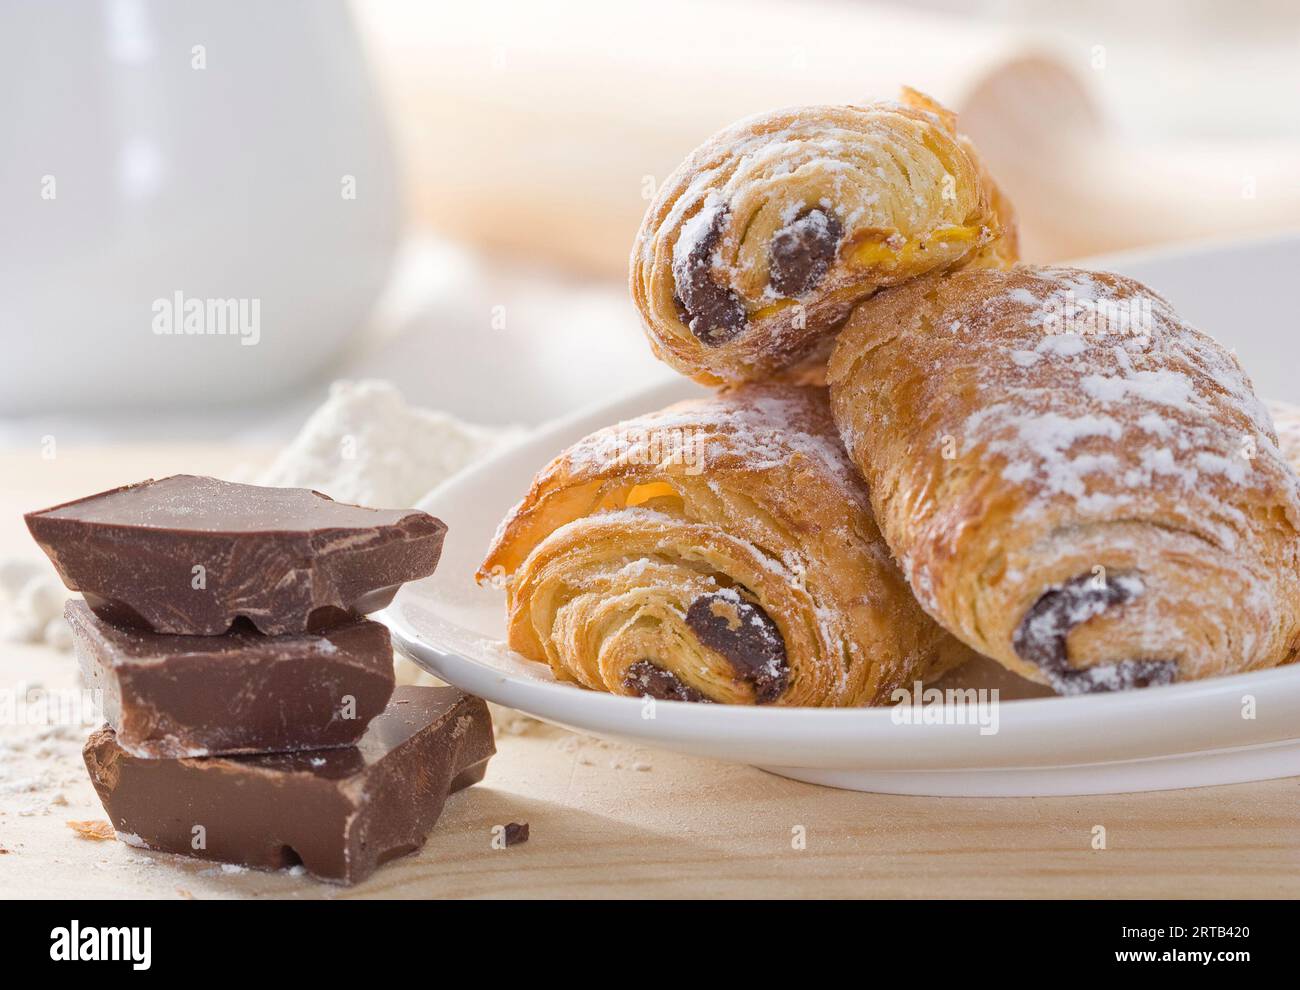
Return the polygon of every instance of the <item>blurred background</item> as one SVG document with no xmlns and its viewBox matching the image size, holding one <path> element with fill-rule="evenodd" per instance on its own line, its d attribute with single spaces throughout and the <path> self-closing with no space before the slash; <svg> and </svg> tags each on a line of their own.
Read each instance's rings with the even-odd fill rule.
<svg viewBox="0 0 1300 990">
<path fill-rule="evenodd" d="M 0 332 L 0 445 L 32 451 L 50 436 L 69 446 L 142 442 L 283 444 L 338 377 L 390 379 L 414 403 L 481 424 L 534 424 L 666 374 L 649 355 L 625 291 L 626 256 L 649 195 L 690 149 L 734 118 L 780 105 L 892 97 L 905 82 L 953 106 L 1019 210 L 1024 258 L 1041 262 L 1300 228 L 1300 5 L 1282 0 L 1041 2 L 694 0 L 618 3 L 181 0 L 0 0 Z M 188 300 L 234 300 L 258 333 L 190 335 L 181 332 Z"/>
</svg>

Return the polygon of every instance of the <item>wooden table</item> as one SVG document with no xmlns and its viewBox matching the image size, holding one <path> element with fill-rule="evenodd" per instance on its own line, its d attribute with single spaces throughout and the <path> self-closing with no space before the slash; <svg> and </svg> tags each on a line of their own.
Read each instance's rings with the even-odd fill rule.
<svg viewBox="0 0 1300 990">
<path fill-rule="evenodd" d="M 522 734 L 499 733 L 498 752 L 483 784 L 453 797 L 425 848 L 348 890 L 282 874 L 239 871 L 76 836 L 66 821 L 104 818 L 79 758 L 86 729 L 0 725 L 0 896 L 211 898 L 258 897 L 896 897 L 1300 897 L 1300 778 L 1184 791 L 1076 798 L 942 799 L 860 794 L 796 783 L 749 768 L 602 741 L 534 723 Z M 38 555 L 19 517 L 20 512 L 145 477 L 184 471 L 225 474 L 263 458 L 264 452 L 215 448 L 125 448 L 63 451 L 45 461 L 35 437 L 30 451 L 0 453 L 0 556 Z M 0 644 L 0 691 L 25 681 L 68 690 L 77 686 L 72 657 L 46 646 Z M 532 838 L 524 845 L 494 851 L 491 828 L 512 821 L 529 822 Z M 1093 829 L 1106 828 L 1107 849 L 1093 849 Z M 806 831 L 806 848 L 796 849 L 791 836 L 798 825 Z"/>
</svg>

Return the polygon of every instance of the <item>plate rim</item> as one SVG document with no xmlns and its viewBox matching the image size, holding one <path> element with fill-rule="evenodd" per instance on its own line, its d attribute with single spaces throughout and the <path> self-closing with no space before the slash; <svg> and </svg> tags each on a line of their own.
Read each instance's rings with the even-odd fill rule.
<svg viewBox="0 0 1300 990">
<path fill-rule="evenodd" d="M 1150 698 L 1178 703 L 1188 703 L 1222 695 L 1283 687 L 1300 689 L 1300 662 L 1286 665 L 1128 691 L 1048 697 L 999 700 L 1000 707 L 1013 706 L 1024 718 L 1059 712 L 1066 707 L 1081 715 L 1112 714 L 1115 709 L 1150 707 Z M 387 608 L 371 617 L 389 627 L 401 652 L 420 666 L 431 655 L 439 665 L 461 662 L 482 670 L 488 676 L 557 697 L 603 699 L 596 704 L 616 703 L 630 709 L 644 704 L 642 698 L 588 689 L 574 682 L 522 677 L 456 650 L 440 646 L 410 624 L 396 600 Z M 669 711 L 698 712 L 709 721 L 738 717 L 780 720 L 815 712 L 828 719 L 872 718 L 889 721 L 892 706 L 846 706 L 838 707 L 720 704 L 702 705 L 691 702 L 655 699 L 656 706 L 668 706 Z M 511 651 L 520 662 L 546 669 L 543 665 Z M 1300 732 L 1284 738 L 1300 738 Z M 967 691 L 969 686 L 955 690 Z"/>
</svg>

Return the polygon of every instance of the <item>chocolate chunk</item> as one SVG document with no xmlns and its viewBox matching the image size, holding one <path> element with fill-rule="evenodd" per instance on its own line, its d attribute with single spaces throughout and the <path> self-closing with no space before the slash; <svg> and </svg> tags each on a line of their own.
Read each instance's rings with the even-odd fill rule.
<svg viewBox="0 0 1300 990">
<path fill-rule="evenodd" d="M 1173 683 L 1177 674 L 1177 664 L 1170 660 L 1129 660 L 1077 669 L 1069 663 L 1067 638 L 1073 628 L 1110 608 L 1133 600 L 1144 590 L 1141 580 L 1135 576 L 1123 575 L 1100 579 L 1090 574 L 1077 577 L 1045 592 L 1025 614 L 1013 635 L 1013 647 L 1017 655 L 1040 668 L 1057 694 L 1065 695 L 1123 690 Z"/>
<path fill-rule="evenodd" d="M 391 641 L 382 624 L 361 618 L 321 633 L 266 637 L 247 627 L 219 636 L 177 636 L 113 625 L 96 616 L 84 602 L 73 600 L 65 608 L 85 684 L 102 692 L 104 716 L 115 730 L 117 744 L 129 754 L 147 759 L 340 747 L 354 744 L 389 701 L 395 682 Z"/>
<path fill-rule="evenodd" d="M 308 489 L 272 488 L 229 483 L 211 478 L 180 475 L 119 488 L 25 516 L 29 529 L 70 589 L 82 591 L 94 611 L 111 621 L 144 627 L 163 634 L 212 635 L 226 632 L 238 617 L 249 619 L 264 634 L 275 635 L 319 629 L 387 606 L 402 583 L 430 575 L 437 565 L 446 526 L 432 516 L 416 510 L 378 510 L 339 503 Z"/>
<path fill-rule="evenodd" d="M 518 823 L 512 822 L 505 825 L 503 837 L 507 847 L 528 842 L 530 830 L 528 823 Z"/>
<path fill-rule="evenodd" d="M 265 869 L 301 866 L 318 879 L 351 884 L 365 878 L 384 862 L 419 849 L 439 817 L 447 795 L 481 780 L 494 749 L 491 722 L 485 702 L 451 688 L 398 686 L 384 712 L 373 720 L 364 736 L 355 747 L 293 753 L 195 759 L 142 759 L 126 753 L 107 726 L 91 735 L 83 754 L 93 784 L 120 839 L 154 850 Z"/>
<path fill-rule="evenodd" d="M 737 591 L 727 590 L 702 596 L 694 601 L 687 611 L 686 623 L 695 633 L 701 644 L 723 656 L 730 664 L 738 677 L 754 685 L 757 703 L 769 703 L 777 699 L 788 685 L 789 669 L 785 644 L 778 627 L 761 607 L 741 597 Z"/>
<path fill-rule="evenodd" d="M 643 659 L 631 664 L 625 673 L 623 683 L 625 688 L 639 696 L 649 696 L 658 700 L 666 700 L 709 703 L 709 699 L 680 680 L 676 675 L 659 667 L 650 661 Z"/>
<path fill-rule="evenodd" d="M 820 209 L 812 209 L 775 233 L 770 244 L 770 282 L 774 290 L 784 297 L 797 297 L 813 289 L 825 275 L 834 259 L 844 229 L 837 217 Z"/>
<path fill-rule="evenodd" d="M 719 346 L 732 340 L 744 330 L 748 319 L 743 301 L 733 290 L 718 285 L 711 276 L 712 258 L 728 214 L 728 210 L 718 210 L 713 213 L 709 229 L 696 238 L 684 254 L 675 254 L 673 272 L 677 299 L 685 311 L 687 323 L 692 333 L 707 346 Z"/>
</svg>

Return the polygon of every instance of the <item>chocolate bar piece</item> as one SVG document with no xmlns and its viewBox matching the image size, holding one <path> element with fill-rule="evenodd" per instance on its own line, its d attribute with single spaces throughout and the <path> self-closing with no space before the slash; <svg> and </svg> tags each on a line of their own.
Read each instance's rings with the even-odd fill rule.
<svg viewBox="0 0 1300 990">
<path fill-rule="evenodd" d="M 452 688 L 401 686 L 355 747 L 284 754 L 171 760 L 141 759 L 125 752 L 107 726 L 91 735 L 83 754 L 92 781 L 121 840 L 151 849 L 265 869 L 299 866 L 319 879 L 350 884 L 365 878 L 384 862 L 419 849 L 439 816 L 447 795 L 481 780 L 495 747 L 486 703 Z"/>
<path fill-rule="evenodd" d="M 267 637 L 247 627 L 219 636 L 176 636 L 114 625 L 96 616 L 84 602 L 73 600 L 64 608 L 86 685 L 102 692 L 104 716 L 116 732 L 117 745 L 132 755 L 147 758 L 171 758 L 350 746 L 360 739 L 370 721 L 384 710 L 395 684 L 391 642 L 386 626 L 362 618 L 323 632 Z"/>
<path fill-rule="evenodd" d="M 108 620 L 165 633 L 206 636 L 224 633 L 242 616 L 268 636 L 323 628 L 387 606 L 402 583 L 428 576 L 436 568 L 446 527 L 437 519 L 419 510 L 379 510 L 344 504 L 307 489 L 273 488 L 230 483 L 207 477 L 180 475 L 127 486 L 26 515 L 29 530 L 53 562 L 67 587 L 82 592 L 93 609 Z"/>
</svg>

